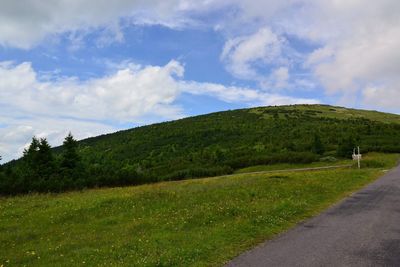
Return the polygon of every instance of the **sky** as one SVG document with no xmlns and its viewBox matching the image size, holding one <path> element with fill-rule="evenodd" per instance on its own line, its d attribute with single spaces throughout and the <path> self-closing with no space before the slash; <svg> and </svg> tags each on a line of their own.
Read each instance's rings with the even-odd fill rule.
<svg viewBox="0 0 400 267">
<path fill-rule="evenodd" d="M 266 105 L 313 104 L 319 103 L 400 113 L 400 0 L 365 1 L 361 0 L 170 0 L 59 0 L 47 1 L 25 0 L 0 0 L 0 152 L 3 162 L 20 157 L 33 136 L 46 137 L 53 146 L 60 145 L 69 131 L 79 139 L 143 125 L 217 111 Z"/>
</svg>

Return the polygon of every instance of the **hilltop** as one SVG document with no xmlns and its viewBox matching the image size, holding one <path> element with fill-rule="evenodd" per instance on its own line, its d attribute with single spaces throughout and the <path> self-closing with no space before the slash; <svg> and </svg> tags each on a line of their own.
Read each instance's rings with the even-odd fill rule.
<svg viewBox="0 0 400 267">
<path fill-rule="evenodd" d="M 400 115 L 393 114 L 381 112 L 373 110 L 364 110 L 347 108 L 343 107 L 326 105 L 322 105 L 318 104 L 312 105 L 303 104 L 303 105 L 274 106 L 268 107 L 263 107 L 251 108 L 249 112 L 262 113 L 267 111 L 271 111 L 273 112 L 277 110 L 281 113 L 299 112 L 307 114 L 313 117 L 340 119 L 346 120 L 347 119 L 368 119 L 368 120 L 386 123 L 395 123 L 400 124 Z"/>
<path fill-rule="evenodd" d="M 225 111 L 145 126 L 82 140 L 78 144 L 78 150 L 83 166 L 80 172 L 79 178 L 70 180 L 74 184 L 66 188 L 102 186 L 112 186 L 129 185 L 228 174 L 241 168 L 257 165 L 267 165 L 277 163 L 308 163 L 323 160 L 333 161 L 337 158 L 344 158 L 350 156 L 354 146 L 359 145 L 364 153 L 369 151 L 384 152 L 400 152 L 400 116 L 374 111 L 359 110 L 323 105 L 294 105 L 292 106 L 262 107 Z M 63 146 L 55 149 L 56 159 L 63 150 Z M 12 169 L 21 170 L 23 165 L 17 162 Z"/>
</svg>

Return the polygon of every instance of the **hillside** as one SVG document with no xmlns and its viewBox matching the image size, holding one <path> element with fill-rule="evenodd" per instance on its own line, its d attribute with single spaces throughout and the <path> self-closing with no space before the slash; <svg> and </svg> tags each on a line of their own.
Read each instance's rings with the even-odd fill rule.
<svg viewBox="0 0 400 267">
<path fill-rule="evenodd" d="M 372 111 L 357 110 L 317 105 L 298 105 L 300 106 L 264 107 L 220 112 L 137 128 L 112 134 L 92 138 L 81 141 L 81 151 L 87 161 L 92 163 L 97 162 L 128 168 L 133 167 L 139 171 L 151 170 L 158 176 L 195 167 L 229 166 L 235 169 L 249 165 L 253 165 L 251 161 L 267 155 L 311 152 L 314 135 L 319 134 L 327 154 L 335 154 L 338 146 L 343 140 L 350 136 L 360 145 L 364 152 L 371 151 L 398 151 L 400 147 L 399 141 L 400 133 L 400 116 Z"/>
<path fill-rule="evenodd" d="M 79 142 L 79 153 L 84 167 L 78 180 L 73 187 L 113 186 L 143 183 L 227 174 L 244 167 L 277 163 L 307 163 L 318 161 L 351 156 L 353 146 L 359 145 L 363 152 L 373 151 L 382 152 L 400 152 L 400 116 L 373 111 L 358 110 L 322 105 L 295 105 L 276 107 L 261 107 L 220 112 L 140 127 L 111 134 L 86 139 Z M 63 147 L 55 149 L 56 154 L 62 153 Z M 22 168 L 20 163 L 14 169 Z"/>
</svg>

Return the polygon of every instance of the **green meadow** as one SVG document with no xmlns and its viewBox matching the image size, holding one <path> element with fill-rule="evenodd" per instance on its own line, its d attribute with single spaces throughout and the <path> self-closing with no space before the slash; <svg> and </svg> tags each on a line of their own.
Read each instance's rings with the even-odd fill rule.
<svg viewBox="0 0 400 267">
<path fill-rule="evenodd" d="M 220 266 L 239 254 L 261 242 L 289 229 L 298 223 L 320 212 L 349 194 L 371 182 L 397 163 L 398 154 L 374 154 L 367 155 L 363 169 L 349 168 L 300 172 L 291 172 L 260 174 L 239 174 L 227 177 L 219 177 L 159 183 L 132 187 L 88 190 L 58 194 L 35 194 L 12 197 L 0 198 L 0 266 Z"/>
</svg>

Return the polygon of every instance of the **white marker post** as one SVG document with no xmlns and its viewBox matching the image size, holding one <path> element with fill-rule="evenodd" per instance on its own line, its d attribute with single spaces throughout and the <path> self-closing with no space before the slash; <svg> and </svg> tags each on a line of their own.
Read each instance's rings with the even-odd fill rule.
<svg viewBox="0 0 400 267">
<path fill-rule="evenodd" d="M 360 169 L 361 168 L 360 164 L 361 158 L 362 157 L 360 153 L 360 149 L 358 145 L 357 150 L 358 148 L 358 154 L 355 154 L 356 150 L 355 152 L 356 149 L 354 147 L 353 151 L 353 155 L 352 156 L 353 160 L 357 160 L 358 164 L 358 168 Z"/>
</svg>

